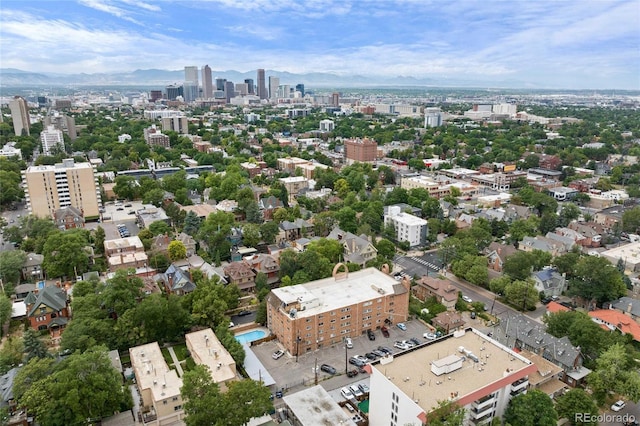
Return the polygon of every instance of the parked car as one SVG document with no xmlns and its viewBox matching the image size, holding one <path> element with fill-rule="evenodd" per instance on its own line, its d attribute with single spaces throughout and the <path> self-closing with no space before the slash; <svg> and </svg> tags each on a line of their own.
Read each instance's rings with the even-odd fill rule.
<svg viewBox="0 0 640 426">
<path fill-rule="evenodd" d="M 393 352 L 391 348 L 384 346 L 378 346 L 378 348 L 377 349 L 381 351 L 386 353 L 387 354 L 392 354 L 392 352 Z"/>
<path fill-rule="evenodd" d="M 345 337 L 345 344 L 348 349 L 352 349 L 353 347 L 353 342 L 351 338 L 347 337 L 346 339 Z"/>
<path fill-rule="evenodd" d="M 618 400 L 618 401 L 614 403 L 611 407 L 611 410 L 615 412 L 621 411 L 626 405 L 626 403 L 622 400 Z"/>
<path fill-rule="evenodd" d="M 356 398 L 362 397 L 363 396 L 363 392 L 355 385 L 351 385 L 350 387 L 349 385 L 349 389 L 355 397 Z"/>
<path fill-rule="evenodd" d="M 545 305 L 549 304 L 552 300 L 550 297 L 546 297 L 542 299 L 541 302 Z"/>
<path fill-rule="evenodd" d="M 283 350 L 278 350 L 272 354 L 272 358 L 275 360 L 277 360 L 282 357 L 285 353 Z"/>
<path fill-rule="evenodd" d="M 373 349 L 375 350 L 370 351 L 378 357 L 382 357 L 386 355 L 386 353 L 378 349 Z"/>
<path fill-rule="evenodd" d="M 413 343 L 413 344 L 417 346 L 418 345 L 421 343 L 418 339 L 414 338 L 410 338 L 409 341 Z"/>
<path fill-rule="evenodd" d="M 369 360 L 366 356 L 358 355 L 353 356 L 357 359 L 358 359 L 364 363 L 367 363 Z"/>
<path fill-rule="evenodd" d="M 130 203 L 126 203 L 128 204 L 124 204 L 124 207 L 132 207 L 132 204 Z"/>
<path fill-rule="evenodd" d="M 356 369 L 352 369 L 347 372 L 347 376 L 350 378 L 354 377 L 358 375 L 358 370 Z"/>
<path fill-rule="evenodd" d="M 406 325 L 403 323 L 398 323 L 397 326 L 400 330 L 405 331 L 407 330 Z"/>
<path fill-rule="evenodd" d="M 470 317 L 472 319 L 476 319 L 477 315 L 476 312 L 471 312 Z"/>
<path fill-rule="evenodd" d="M 350 389 L 347 387 L 343 387 L 341 390 L 341 394 L 344 398 L 348 400 L 350 399 L 354 399 L 354 396 Z"/>
<path fill-rule="evenodd" d="M 382 326 L 381 329 L 382 335 L 386 338 L 390 337 L 389 336 L 389 332 L 387 327 L 386 326 Z"/>
<path fill-rule="evenodd" d="M 349 363 L 356 366 L 360 367 L 365 365 L 365 362 L 356 357 L 353 357 L 349 358 Z"/>
<path fill-rule="evenodd" d="M 462 296 L 463 301 L 467 302 L 468 303 L 472 303 L 472 299 L 469 297 L 465 295 Z"/>
<path fill-rule="evenodd" d="M 404 340 L 401 342 L 410 348 L 416 346 L 412 341 L 408 340 Z"/>
<path fill-rule="evenodd" d="M 377 356 L 371 352 L 369 352 L 365 354 L 366 358 L 367 358 L 372 361 L 377 359 Z"/>
<path fill-rule="evenodd" d="M 332 375 L 336 374 L 336 369 L 330 365 L 328 364 L 322 364 L 320 368 L 323 371 L 327 373 Z"/>
<path fill-rule="evenodd" d="M 399 349 L 404 350 L 409 349 L 409 346 L 405 344 L 406 343 L 400 341 L 396 341 L 393 346 Z"/>
<path fill-rule="evenodd" d="M 251 315 L 252 312 L 248 310 L 242 310 L 236 315 L 241 316 L 246 316 Z"/>
<path fill-rule="evenodd" d="M 375 334 L 372 330 L 368 329 L 370 330 L 367 330 L 367 334 L 370 341 L 374 341 L 375 339 Z"/>
<path fill-rule="evenodd" d="M 370 392 L 370 391 L 369 387 L 365 384 L 362 383 L 358 385 L 359 389 L 365 394 Z"/>
<path fill-rule="evenodd" d="M 433 333 L 427 332 L 428 333 L 424 333 L 423 336 L 426 339 L 431 340 L 435 340 L 437 336 Z"/>
</svg>

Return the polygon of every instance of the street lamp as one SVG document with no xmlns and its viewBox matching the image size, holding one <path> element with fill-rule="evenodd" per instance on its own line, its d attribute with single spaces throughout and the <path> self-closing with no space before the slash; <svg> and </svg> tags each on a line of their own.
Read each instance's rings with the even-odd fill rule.
<svg viewBox="0 0 640 426">
<path fill-rule="evenodd" d="M 345 341 L 344 349 L 345 347 L 345 374 L 347 374 L 348 370 L 348 348 Z"/>
</svg>

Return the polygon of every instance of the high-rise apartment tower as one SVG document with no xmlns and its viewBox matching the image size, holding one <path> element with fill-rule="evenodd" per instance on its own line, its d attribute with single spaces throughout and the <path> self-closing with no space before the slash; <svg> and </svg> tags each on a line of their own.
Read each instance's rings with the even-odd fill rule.
<svg viewBox="0 0 640 426">
<path fill-rule="evenodd" d="M 26 135 L 30 135 L 30 121 L 28 107 L 27 102 L 23 97 L 16 96 L 9 103 L 14 129 L 15 134 L 18 136 Z"/>
</svg>

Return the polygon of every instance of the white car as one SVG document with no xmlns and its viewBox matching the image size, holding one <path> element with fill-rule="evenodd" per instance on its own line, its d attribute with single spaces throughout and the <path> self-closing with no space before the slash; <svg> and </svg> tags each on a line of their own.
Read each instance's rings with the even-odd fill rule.
<svg viewBox="0 0 640 426">
<path fill-rule="evenodd" d="M 463 295 L 462 297 L 463 301 L 467 302 L 468 303 L 472 303 L 472 299 L 470 297 L 466 296 Z"/>
<path fill-rule="evenodd" d="M 626 403 L 622 400 L 618 400 L 618 401 L 614 403 L 611 407 L 611 410 L 615 412 L 618 412 L 623 409 L 626 405 Z"/>
<path fill-rule="evenodd" d="M 428 333 L 424 333 L 423 336 L 426 339 L 431 340 L 435 340 L 437 336 L 435 335 L 437 334 L 426 332 Z"/>
<path fill-rule="evenodd" d="M 398 323 L 397 326 L 400 330 L 405 331 L 407 330 L 406 325 L 403 323 Z"/>
<path fill-rule="evenodd" d="M 282 357 L 285 353 L 283 350 L 278 350 L 272 354 L 272 358 L 275 360 L 277 360 Z"/>
<path fill-rule="evenodd" d="M 406 343 L 400 341 L 396 341 L 394 344 L 394 347 L 399 349 L 404 350 L 409 349 L 409 346 L 405 344 Z"/>
<path fill-rule="evenodd" d="M 356 399 L 362 396 L 363 396 L 363 392 L 355 385 L 350 385 L 349 388 L 354 396 L 356 397 Z"/>
<path fill-rule="evenodd" d="M 348 349 L 352 349 L 353 347 L 353 342 L 351 338 L 347 337 L 346 339 L 345 337 L 345 344 Z"/>
<path fill-rule="evenodd" d="M 350 399 L 354 399 L 354 396 L 350 389 L 346 387 L 343 387 L 341 390 L 341 394 L 344 398 L 348 400 Z"/>
</svg>

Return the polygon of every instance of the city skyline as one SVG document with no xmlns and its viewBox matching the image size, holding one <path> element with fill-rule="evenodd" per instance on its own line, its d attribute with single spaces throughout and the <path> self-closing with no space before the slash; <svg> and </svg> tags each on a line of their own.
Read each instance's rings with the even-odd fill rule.
<svg viewBox="0 0 640 426">
<path fill-rule="evenodd" d="M 150 68 L 176 70 L 192 65 L 245 72 L 262 68 L 298 73 L 322 72 L 345 76 L 360 75 L 384 78 L 403 76 L 432 80 L 438 85 L 449 81 L 474 80 L 504 84 L 513 83 L 513 87 L 584 89 L 640 89 L 640 54 L 640 20 L 637 1 L 489 2 L 364 1 L 224 0 L 201 2 L 153 2 L 84 0 L 55 2 L 18 1 L 8 0 L 0 8 L 0 68 L 14 68 L 32 72 L 68 74 L 123 72 Z"/>
</svg>

